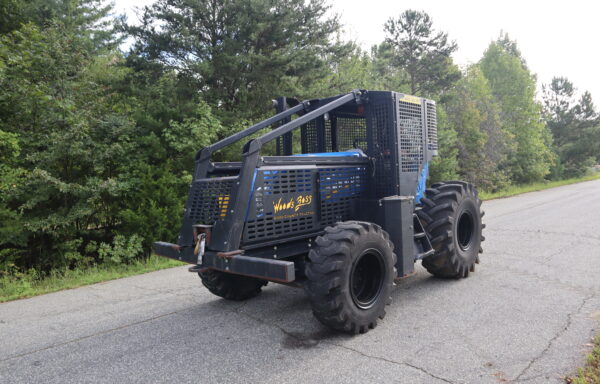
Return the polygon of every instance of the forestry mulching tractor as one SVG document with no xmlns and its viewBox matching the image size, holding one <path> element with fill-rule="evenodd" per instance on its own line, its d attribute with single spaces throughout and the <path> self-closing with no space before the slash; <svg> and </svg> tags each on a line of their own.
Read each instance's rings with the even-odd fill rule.
<svg viewBox="0 0 600 384">
<path fill-rule="evenodd" d="M 214 294 L 229 300 L 243 300 L 256 296 L 269 281 L 304 287 L 315 316 L 325 325 L 351 333 L 363 333 L 376 326 L 378 317 L 383 319 L 395 278 L 412 274 L 417 260 L 433 275 L 448 278 L 466 278 L 479 261 L 482 240 L 481 202 L 473 185 L 460 181 L 439 182 L 425 189 L 429 163 L 438 150 L 435 101 L 393 92 L 356 90 L 347 94 L 308 101 L 280 98 L 276 102 L 278 114 L 199 151 L 196 156 L 194 175 L 185 209 L 178 244 L 155 242 L 155 253 L 194 264 L 189 271 L 198 273 L 204 285 Z M 212 153 L 246 138 L 241 162 L 212 162 Z"/>
</svg>

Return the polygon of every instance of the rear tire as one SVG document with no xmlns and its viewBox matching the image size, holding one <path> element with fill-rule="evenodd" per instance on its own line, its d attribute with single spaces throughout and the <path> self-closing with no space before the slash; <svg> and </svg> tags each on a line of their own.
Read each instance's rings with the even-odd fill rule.
<svg viewBox="0 0 600 384">
<path fill-rule="evenodd" d="M 396 273 L 396 256 L 393 252 L 393 245 L 387 233 L 378 225 L 366 222 L 350 221 L 338 223 L 333 227 L 325 227 L 325 234 L 316 238 L 316 245 L 308 255 L 309 261 L 306 266 L 307 280 L 304 287 L 311 304 L 315 317 L 324 324 L 335 329 L 351 333 L 364 333 L 376 326 L 378 319 L 383 319 L 385 315 L 385 306 L 391 303 L 390 295 Z"/>
<path fill-rule="evenodd" d="M 482 231 L 485 226 L 482 222 L 483 211 L 480 210 L 481 202 L 473 185 L 462 181 L 451 181 L 433 184 L 431 188 L 426 190 L 425 195 L 421 200 L 422 209 L 416 212 L 423 223 L 435 251 L 433 255 L 423 259 L 422 264 L 433 276 L 452 278 L 461 278 L 468 277 L 469 273 L 474 271 L 476 263 L 480 262 L 478 254 L 482 252 L 481 243 L 484 239 Z"/>
<path fill-rule="evenodd" d="M 267 285 L 267 281 L 262 280 L 246 276 L 232 274 L 214 270 L 207 270 L 198 273 L 204 286 L 213 294 L 229 300 L 240 301 L 248 299 L 256 296 L 260 293 L 263 286 Z"/>
</svg>

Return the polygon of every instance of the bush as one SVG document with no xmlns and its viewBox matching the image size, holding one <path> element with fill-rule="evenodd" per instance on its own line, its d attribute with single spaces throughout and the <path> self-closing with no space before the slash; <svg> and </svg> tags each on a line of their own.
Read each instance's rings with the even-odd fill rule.
<svg viewBox="0 0 600 384">
<path fill-rule="evenodd" d="M 112 244 L 103 243 L 99 244 L 98 253 L 99 260 L 103 263 L 111 265 L 122 264 L 129 264 L 139 256 L 143 255 L 142 238 L 137 235 L 133 235 L 128 238 L 122 235 L 116 235 Z"/>
</svg>

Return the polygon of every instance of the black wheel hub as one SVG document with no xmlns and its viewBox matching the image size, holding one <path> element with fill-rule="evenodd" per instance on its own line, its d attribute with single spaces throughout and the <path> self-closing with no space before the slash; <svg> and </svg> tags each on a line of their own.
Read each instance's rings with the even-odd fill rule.
<svg viewBox="0 0 600 384">
<path fill-rule="evenodd" d="M 374 249 L 368 249 L 356 260 L 352 268 L 350 276 L 350 289 L 352 298 L 357 307 L 366 310 L 372 308 L 378 300 L 383 286 L 385 275 L 385 266 L 382 254 L 378 251 Z"/>
<path fill-rule="evenodd" d="M 457 231 L 456 238 L 459 246 L 462 251 L 468 251 L 472 245 L 475 231 L 475 222 L 472 214 L 468 211 L 463 211 L 459 216 L 457 227 Z"/>
</svg>

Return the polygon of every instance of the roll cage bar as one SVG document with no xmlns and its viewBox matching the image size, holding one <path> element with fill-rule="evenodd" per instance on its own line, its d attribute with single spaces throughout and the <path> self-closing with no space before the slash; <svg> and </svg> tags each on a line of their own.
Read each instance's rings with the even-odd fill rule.
<svg viewBox="0 0 600 384">
<path fill-rule="evenodd" d="M 258 123 L 242 131 L 228 137 L 198 151 L 196 155 L 196 164 L 195 179 L 208 178 L 211 164 L 210 160 L 213 153 L 225 147 L 241 140 L 267 127 L 290 117 L 295 114 L 304 112 L 301 116 L 278 127 L 250 141 L 244 146 L 243 157 L 236 187 L 232 189 L 230 200 L 233 204 L 224 220 L 218 225 L 229 230 L 215 231 L 210 245 L 222 251 L 237 250 L 240 244 L 241 234 L 243 230 L 244 221 L 240 213 L 247 209 L 249 196 L 251 192 L 255 169 L 259 166 L 259 155 L 262 147 L 273 140 L 349 102 L 354 101 L 358 104 L 362 104 L 366 99 L 367 91 L 353 90 L 352 92 L 336 97 L 311 111 L 311 101 L 305 101 L 272 117 Z M 184 227 L 191 227 L 192 223 L 184 223 Z M 192 239 L 183 238 L 184 243 L 188 243 Z"/>
</svg>

